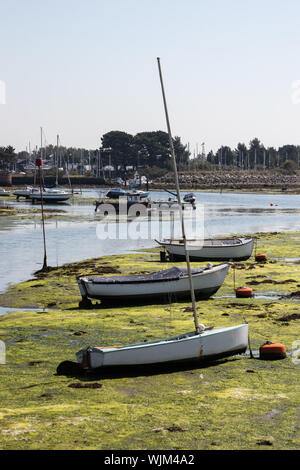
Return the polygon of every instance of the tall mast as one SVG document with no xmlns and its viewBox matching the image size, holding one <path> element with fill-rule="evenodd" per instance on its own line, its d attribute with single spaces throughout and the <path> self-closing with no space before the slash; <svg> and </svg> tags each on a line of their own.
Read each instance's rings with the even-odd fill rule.
<svg viewBox="0 0 300 470">
<path fill-rule="evenodd" d="M 57 137 L 56 154 L 56 185 L 58 185 L 58 173 L 59 163 L 58 159 L 59 159 L 58 155 L 59 151 L 58 152 L 59 142 L 59 136 L 57 133 Z"/>
<path fill-rule="evenodd" d="M 200 334 L 200 326 L 198 321 L 194 289 L 191 269 L 188 250 L 187 249 L 187 244 L 185 232 L 185 228 L 182 208 L 180 192 L 178 175 L 175 154 L 173 142 L 170 125 L 165 94 L 162 75 L 160 63 L 160 58 L 157 58 L 160 79 L 165 113 L 169 139 L 169 141 L 172 157 L 174 170 L 177 196 L 179 207 L 183 239 L 189 279 L 191 295 L 193 311 L 194 322 L 195 324 L 196 334 Z"/>
<path fill-rule="evenodd" d="M 41 144 L 40 155 L 42 159 L 42 153 L 43 139 L 42 133 L 43 133 L 42 127 L 40 127 L 40 136 L 41 142 L 40 146 Z"/>
</svg>

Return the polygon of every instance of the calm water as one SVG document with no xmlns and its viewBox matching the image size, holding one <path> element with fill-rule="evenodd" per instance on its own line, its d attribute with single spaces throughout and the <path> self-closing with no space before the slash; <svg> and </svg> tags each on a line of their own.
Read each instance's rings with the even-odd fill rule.
<svg viewBox="0 0 300 470">
<path fill-rule="evenodd" d="M 122 253 L 157 246 L 154 239 L 171 234 L 180 234 L 180 224 L 178 220 L 170 220 L 168 213 L 160 219 L 158 213 L 154 211 L 151 216 L 142 218 L 138 221 L 101 223 L 101 216 L 95 212 L 93 204 L 89 202 L 76 201 L 76 196 L 72 202 L 65 204 L 47 205 L 47 209 L 59 209 L 64 211 L 61 215 L 65 220 L 49 219 L 46 223 L 47 255 L 48 265 L 57 266 L 66 263 L 104 255 Z M 280 195 L 196 192 L 198 207 L 197 211 L 186 211 L 186 223 L 187 235 L 211 236 L 236 234 L 250 234 L 255 232 L 300 230 L 300 195 Z M 33 272 L 41 268 L 43 259 L 43 245 L 41 225 L 38 215 L 35 220 L 14 220 L 9 217 L 1 217 L 0 223 L 0 292 L 5 291 L 9 284 L 14 284 L 33 277 Z M 151 200 L 162 199 L 167 200 L 170 195 L 165 192 L 150 192 Z M 100 191 L 86 190 L 79 197 L 98 198 Z M 31 207 L 30 203 L 23 201 L 8 203 L 14 206 L 23 207 Z M 0 201 L 0 204 L 9 204 L 5 201 Z M 204 222 L 202 231 L 202 214 Z"/>
</svg>

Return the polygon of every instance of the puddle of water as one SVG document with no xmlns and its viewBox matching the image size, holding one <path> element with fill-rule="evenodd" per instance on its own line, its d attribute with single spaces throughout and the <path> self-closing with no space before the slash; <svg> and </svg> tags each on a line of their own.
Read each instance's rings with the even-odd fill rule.
<svg viewBox="0 0 300 470">
<path fill-rule="evenodd" d="M 256 292 L 255 291 L 253 297 L 250 297 L 250 299 L 256 298 L 258 299 L 262 299 L 260 298 L 266 299 L 277 300 L 281 298 L 286 293 L 283 293 L 275 291 L 270 291 L 266 292 L 260 292 L 262 293 Z M 232 298 L 237 298 L 235 294 L 231 294 L 233 295 L 215 296 L 211 297 L 215 299 Z M 242 298 L 239 298 L 239 300 L 242 300 Z M 246 300 L 249 300 L 249 298 L 246 298 Z"/>
<path fill-rule="evenodd" d="M 27 311 L 43 313 L 43 312 L 47 313 L 45 312 L 49 311 L 42 308 L 21 308 L 23 307 L 16 308 L 0 307 L 0 316 L 2 316 L 9 313 L 20 312 Z"/>
<path fill-rule="evenodd" d="M 275 258 L 273 259 L 280 262 L 293 263 L 300 264 L 300 259 L 299 257 L 293 258 L 283 257 L 281 258 Z"/>
</svg>

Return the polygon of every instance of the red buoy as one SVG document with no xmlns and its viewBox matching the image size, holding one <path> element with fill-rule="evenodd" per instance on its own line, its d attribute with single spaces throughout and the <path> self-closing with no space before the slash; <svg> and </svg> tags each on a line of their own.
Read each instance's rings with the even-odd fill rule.
<svg viewBox="0 0 300 470">
<path fill-rule="evenodd" d="M 255 256 L 255 260 L 258 262 L 266 262 L 267 260 L 267 255 L 265 254 L 258 254 Z"/>
<path fill-rule="evenodd" d="M 270 203 L 270 206 L 273 206 L 273 203 Z"/>
<path fill-rule="evenodd" d="M 43 164 L 42 159 L 43 158 L 36 158 L 35 163 L 35 165 L 39 167 L 42 166 L 42 162 Z"/>
<path fill-rule="evenodd" d="M 260 355 L 260 359 L 271 360 L 278 359 L 282 359 L 286 357 L 286 350 L 285 345 L 278 343 L 273 343 L 269 341 L 268 341 L 262 345 L 259 350 Z"/>
<path fill-rule="evenodd" d="M 253 289 L 245 286 L 246 287 L 240 287 L 236 289 L 236 297 L 241 298 L 246 298 L 253 297 Z"/>
</svg>

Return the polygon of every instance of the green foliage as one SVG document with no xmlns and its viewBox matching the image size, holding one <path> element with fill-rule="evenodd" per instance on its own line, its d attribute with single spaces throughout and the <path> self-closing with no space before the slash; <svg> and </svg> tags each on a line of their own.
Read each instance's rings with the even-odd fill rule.
<svg viewBox="0 0 300 470">
<path fill-rule="evenodd" d="M 5 169 L 11 169 L 13 164 L 17 161 L 17 156 L 15 152 L 15 150 L 12 146 L 8 146 L 6 147 L 0 147 L 0 168 Z"/>
<path fill-rule="evenodd" d="M 286 160 L 281 166 L 282 169 L 289 174 L 295 174 L 297 171 L 297 165 L 295 161 L 291 160 Z"/>
<path fill-rule="evenodd" d="M 112 131 L 102 135 L 102 149 L 111 148 L 111 164 L 124 174 L 130 165 L 134 170 L 154 167 L 164 169 L 171 169 L 170 148 L 168 134 L 162 131 L 150 131 L 138 133 L 134 136 L 120 131 Z M 173 142 L 174 148 L 179 167 L 187 164 L 189 157 L 189 153 L 186 148 L 181 142 L 180 137 L 174 137 Z"/>
</svg>

